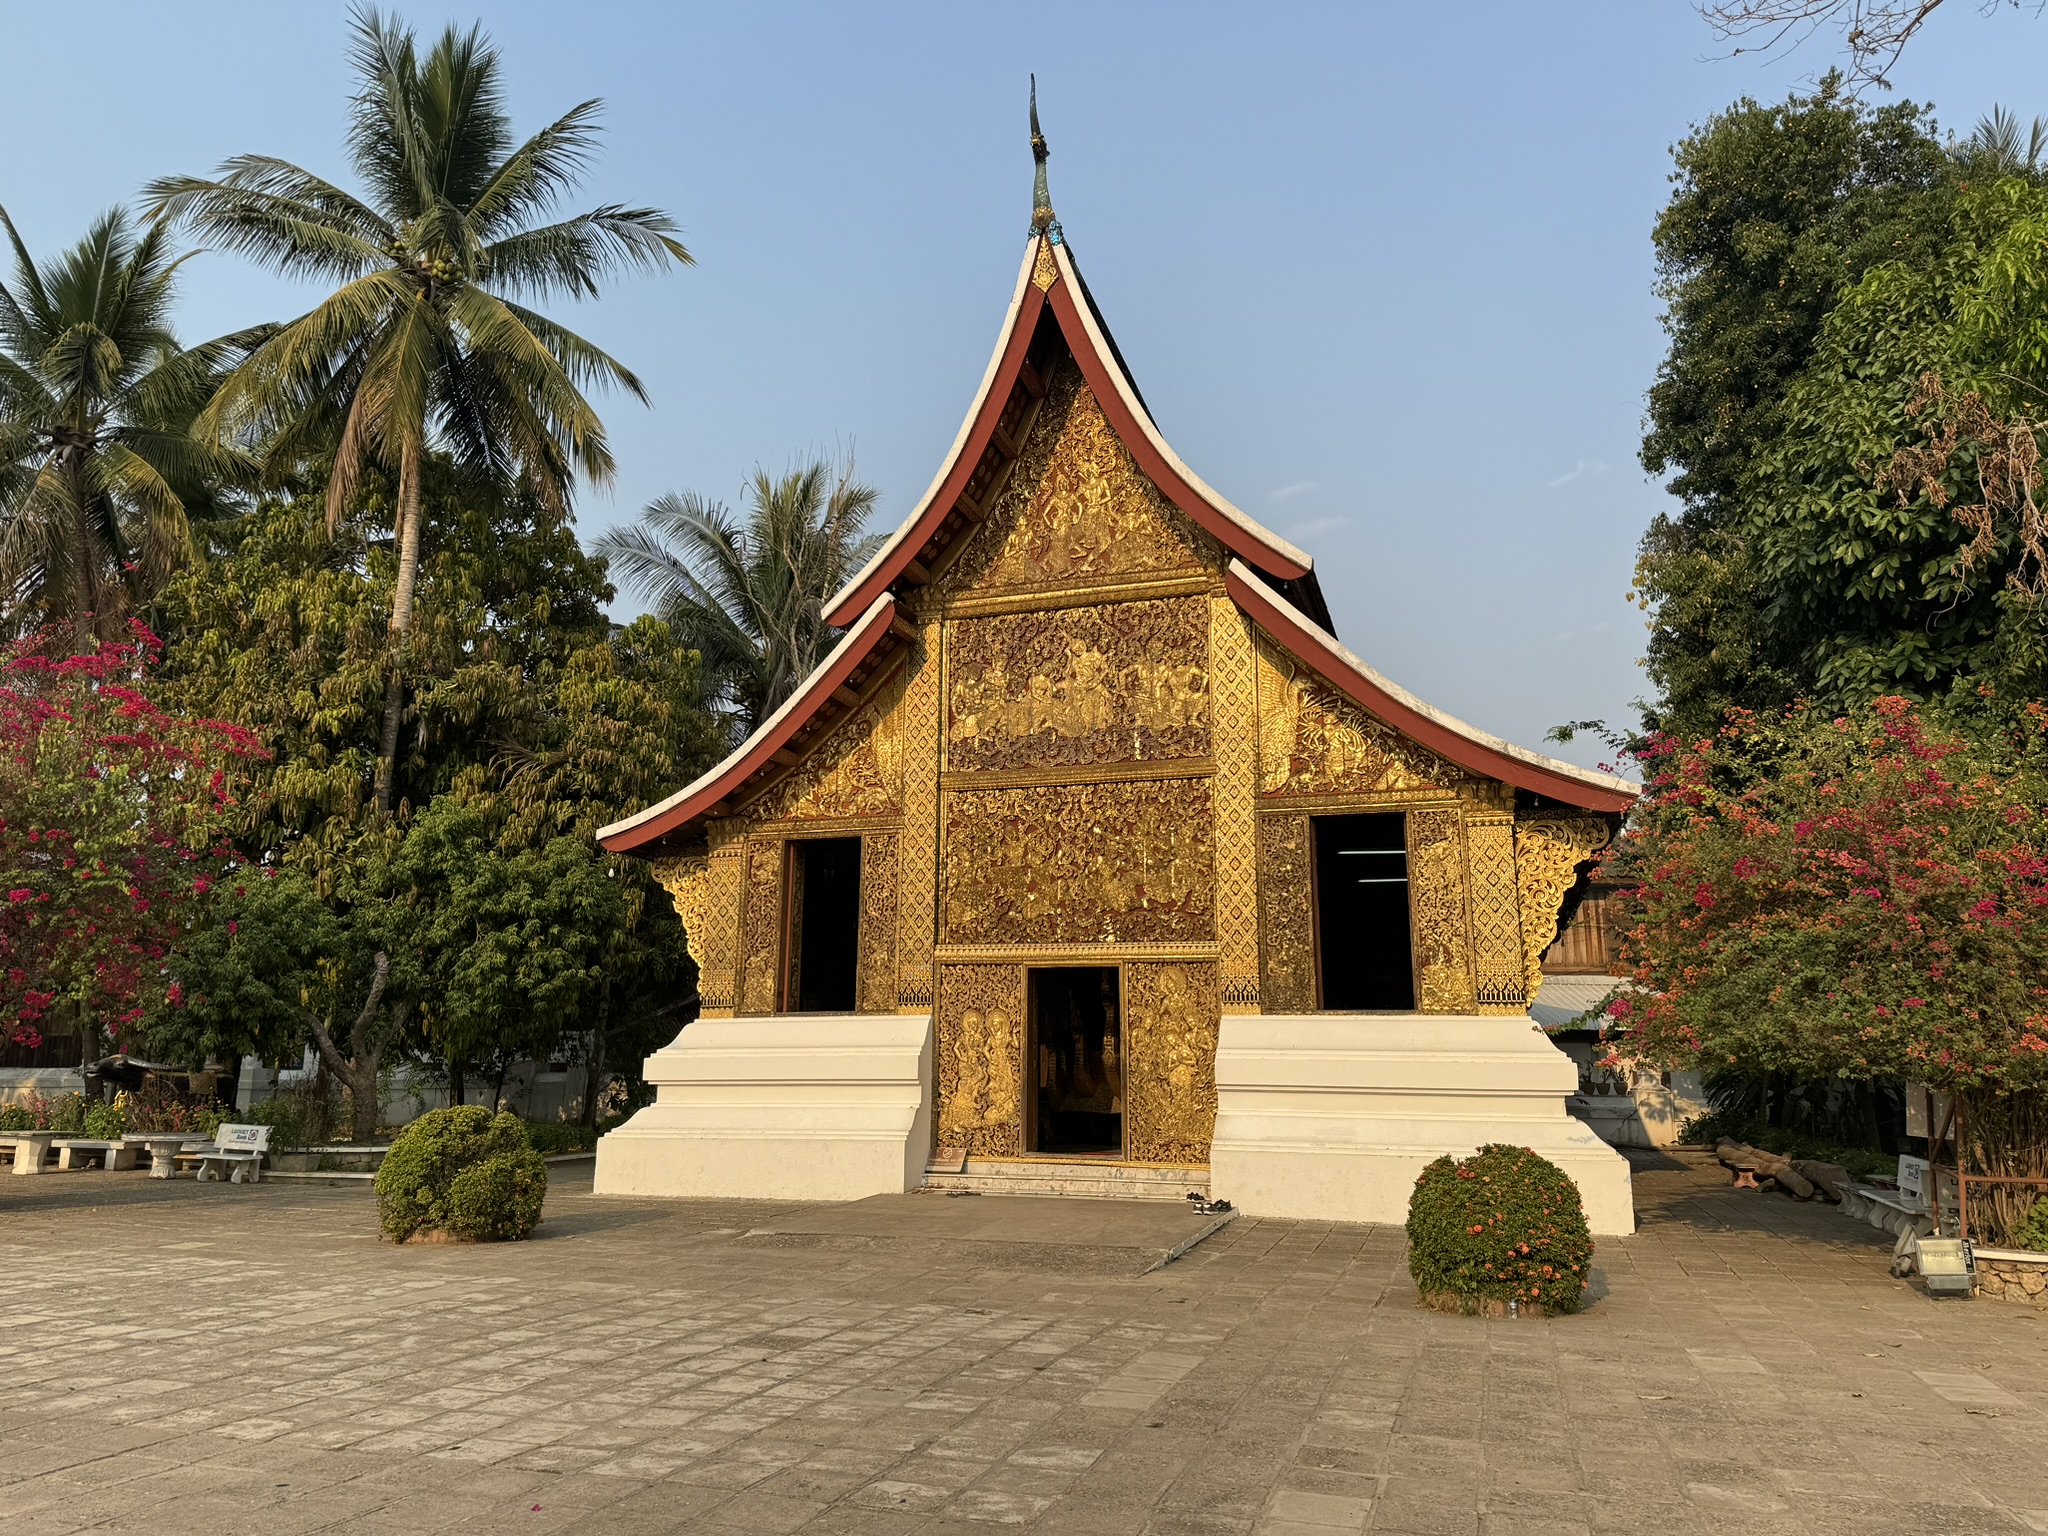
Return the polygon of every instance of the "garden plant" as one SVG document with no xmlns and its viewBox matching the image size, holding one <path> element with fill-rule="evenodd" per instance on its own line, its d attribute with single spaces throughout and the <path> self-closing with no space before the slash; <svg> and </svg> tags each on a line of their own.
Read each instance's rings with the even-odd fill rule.
<svg viewBox="0 0 2048 1536">
<path fill-rule="evenodd" d="M 1464 1160 L 1443 1156 L 1424 1169 L 1411 1196 L 1407 1226 L 1410 1270 L 1425 1304 L 1442 1311 L 1498 1315 L 1512 1311 L 1541 1315 L 1576 1312 L 1584 1304 L 1594 1247 L 1576 1184 L 1560 1168 L 1528 1149 L 1491 1143 Z"/>
<path fill-rule="evenodd" d="M 539 1221 L 547 1186 L 546 1160 L 532 1147 L 525 1124 L 509 1112 L 494 1113 L 481 1106 L 462 1106 L 428 1112 L 399 1133 L 374 1180 L 382 1231 L 393 1241 L 512 1241 L 528 1236 Z"/>
</svg>

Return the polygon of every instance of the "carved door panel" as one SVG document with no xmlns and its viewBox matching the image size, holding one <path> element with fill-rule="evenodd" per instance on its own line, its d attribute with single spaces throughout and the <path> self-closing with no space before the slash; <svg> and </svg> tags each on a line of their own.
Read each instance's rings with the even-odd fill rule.
<svg viewBox="0 0 2048 1536">
<path fill-rule="evenodd" d="M 1019 1156 L 1023 1150 L 1024 1027 L 1026 1016 L 1026 971 L 1022 965 L 947 964 L 940 966 L 938 1020 L 938 1144 L 947 1148 L 967 1147 L 977 1156 Z"/>
</svg>

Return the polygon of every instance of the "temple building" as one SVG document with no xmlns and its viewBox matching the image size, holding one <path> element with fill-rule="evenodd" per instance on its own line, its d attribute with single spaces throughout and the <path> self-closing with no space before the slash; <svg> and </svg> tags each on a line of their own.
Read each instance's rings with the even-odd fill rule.
<svg viewBox="0 0 2048 1536">
<path fill-rule="evenodd" d="M 1310 556 L 1241 512 L 1187 467 L 1159 433 L 1052 214 L 1034 108 L 1035 212 L 1014 291 L 980 388 L 927 494 L 825 613 L 845 634 L 824 663 L 732 755 L 692 785 L 599 834 L 606 848 L 655 860 L 700 971 L 701 1016 L 646 1064 L 658 1098 L 598 1145 L 598 1192 L 840 1199 L 939 1184 L 998 1190 L 1169 1195 L 1200 1187 L 1256 1215 L 1397 1222 L 1423 1163 L 1498 1140 L 1536 1148 L 1578 1179 L 1596 1232 L 1633 1230 L 1626 1163 L 1564 1109 L 1578 1070 L 1529 1020 L 1546 954 L 1636 787 L 1518 747 L 1432 709 L 1338 643 Z"/>
</svg>

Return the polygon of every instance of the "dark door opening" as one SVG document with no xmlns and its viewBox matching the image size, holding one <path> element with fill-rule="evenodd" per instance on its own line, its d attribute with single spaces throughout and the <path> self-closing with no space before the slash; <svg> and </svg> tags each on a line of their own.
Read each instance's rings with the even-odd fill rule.
<svg viewBox="0 0 2048 1536">
<path fill-rule="evenodd" d="M 791 846 L 789 958 L 785 1008 L 790 1011 L 853 1011 L 856 1006 L 861 860 L 860 837 L 794 840 Z"/>
<path fill-rule="evenodd" d="M 1043 1153 L 1121 1156 L 1123 1149 L 1123 1069 L 1120 1030 L 1120 971 L 1114 967 L 1035 968 L 1029 972 L 1031 1031 L 1029 1101 L 1032 1112 L 1032 1150 Z"/>
<path fill-rule="evenodd" d="M 1314 818 L 1318 966 L 1323 1009 L 1373 1011 L 1413 1010 L 1415 1004 L 1404 814 L 1384 813 Z"/>
</svg>

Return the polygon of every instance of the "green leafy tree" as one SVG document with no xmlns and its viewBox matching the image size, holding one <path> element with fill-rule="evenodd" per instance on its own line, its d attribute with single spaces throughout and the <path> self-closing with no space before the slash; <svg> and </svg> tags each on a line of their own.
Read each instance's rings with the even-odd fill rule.
<svg viewBox="0 0 2048 1536">
<path fill-rule="evenodd" d="M 384 693 L 385 632 L 396 561 L 376 536 L 380 510 L 373 498 L 328 535 L 318 497 L 265 502 L 238 529 L 239 537 L 175 578 L 163 601 L 168 696 L 248 724 L 271 751 L 245 841 L 252 858 L 270 851 L 297 858 L 346 847 L 376 813 L 375 786 Z M 521 740 L 551 728 L 550 690 L 572 655 L 610 643 L 602 606 L 612 595 L 601 565 L 584 555 L 568 522 L 533 498 L 477 496 L 463 492 L 451 469 L 430 462 L 425 504 L 432 512 L 415 615 L 412 727 L 400 741 L 402 775 L 424 801 L 519 753 Z"/>
<path fill-rule="evenodd" d="M 470 482 L 503 487 L 516 479 L 548 508 L 565 514 L 574 475 L 607 484 L 614 467 L 603 424 L 584 391 L 611 384 L 645 400 L 638 378 L 608 354 L 522 301 L 595 296 L 603 279 L 625 269 L 657 270 L 691 260 L 665 213 L 611 203 L 560 221 L 540 222 L 575 183 L 597 146 L 599 102 L 585 101 L 523 142 L 515 142 L 504 103 L 501 58 L 479 29 L 447 29 L 422 58 L 410 29 L 373 11 L 357 11 L 353 25 L 356 90 L 347 144 L 366 191 L 359 197 L 292 163 L 253 154 L 230 159 L 213 179 L 180 175 L 153 182 L 146 199 L 154 215 L 289 276 L 338 285 L 313 311 L 275 328 L 234 371 L 200 417 L 200 429 L 260 445 L 264 467 L 277 480 L 330 453 L 325 506 L 330 526 L 347 519 L 369 472 L 380 468 L 397 487 L 391 515 L 397 553 L 389 618 L 391 643 L 378 748 L 377 804 L 392 806 L 423 530 L 422 498 L 429 455 L 442 450 Z"/>
<path fill-rule="evenodd" d="M 1759 568 L 1748 512 L 1752 465 L 1784 438 L 1786 393 L 1810 364 L 1823 322 L 1844 293 L 1877 263 L 1930 266 L 1939 254 L 1955 171 L 1920 107 L 1905 102 L 1872 110 L 1848 97 L 1839 78 L 1831 75 L 1812 93 L 1769 108 L 1746 98 L 1704 124 L 1676 147 L 1673 196 L 1657 222 L 1654 241 L 1670 347 L 1649 394 L 1642 462 L 1652 474 L 1667 476 L 1683 510 L 1655 520 L 1643 539 L 1635 588 L 1652 619 L 1646 661 L 1656 695 L 1648 723 L 1689 735 L 1712 731 L 1729 704 L 1782 708 L 1809 683 L 1800 647 L 1770 622 L 1777 594 Z"/>
<path fill-rule="evenodd" d="M 1965 189 L 1950 205 L 1934 260 L 1879 263 L 1843 295 L 1822 326 L 1805 371 L 1784 393 L 1780 434 L 1760 448 L 1741 502 L 1745 535 L 1770 605 L 1765 619 L 1784 651 L 1797 657 L 1802 682 L 1817 698 L 1852 705 L 1892 691 L 1928 698 L 1957 687 L 1991 686 L 2018 697 L 2039 696 L 2044 680 L 2044 532 L 2035 502 L 2048 367 L 2048 189 L 2014 178 Z"/>
<path fill-rule="evenodd" d="M 381 950 L 391 956 L 393 989 L 411 1001 L 421 1046 L 445 1064 L 454 1101 L 461 1103 L 468 1070 L 489 1057 L 547 1059 L 564 1030 L 580 1020 L 587 1000 L 600 981 L 605 936 L 625 921 L 624 901 L 598 853 L 584 840 L 562 837 L 512 853 L 500 851 L 482 810 L 449 795 L 434 802 L 416 819 L 372 883 Z"/>
<path fill-rule="evenodd" d="M 0 283 L 0 624 L 17 636 L 62 621 L 79 636 L 121 641 L 127 618 L 143 609 L 187 548 L 189 509 L 238 472 L 236 455 L 191 439 L 187 427 L 238 344 L 233 338 L 181 350 L 170 325 L 178 260 L 160 226 L 136 232 L 119 209 L 100 216 L 77 246 L 48 263 L 36 264 L 5 210 L 0 212 L 15 260 L 12 282 Z"/>
<path fill-rule="evenodd" d="M 174 1060 L 235 1059 L 245 1053 L 272 1060 L 292 1054 L 310 1038 L 331 1075 L 346 1091 L 353 1139 L 372 1140 L 379 1121 L 379 1076 L 408 1018 L 409 1002 L 388 991 L 389 963 L 375 948 L 385 933 L 346 897 L 359 880 L 348 882 L 339 898 L 301 871 L 239 867 L 225 875 L 218 899 L 176 946 L 172 968 L 184 995 L 179 1006 L 159 1009 L 144 1031 L 150 1050 Z M 387 845 L 375 844 L 362 851 L 374 862 Z"/>
<path fill-rule="evenodd" d="M 757 469 L 747 488 L 746 521 L 693 492 L 667 493 L 644 508 L 638 525 L 609 530 L 596 543 L 628 588 L 647 601 L 704 660 L 707 683 L 730 704 L 742 735 L 770 715 L 819 664 L 838 638 L 821 617 L 823 606 L 871 558 L 882 538 L 862 533 L 879 493 L 853 477 L 851 462 L 837 468 L 818 460 L 777 477 Z"/>
</svg>

